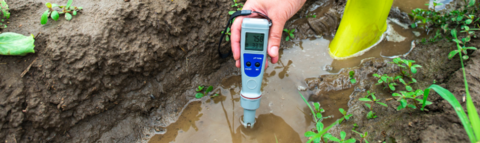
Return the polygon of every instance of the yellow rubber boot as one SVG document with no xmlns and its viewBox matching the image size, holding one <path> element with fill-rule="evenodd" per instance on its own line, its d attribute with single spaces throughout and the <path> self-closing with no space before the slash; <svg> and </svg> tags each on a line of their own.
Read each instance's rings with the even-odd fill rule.
<svg viewBox="0 0 480 143">
<path fill-rule="evenodd" d="M 334 38 L 330 44 L 330 55 L 335 59 L 344 59 L 362 54 L 381 40 L 383 34 L 387 28 L 387 24 L 386 22 L 388 15 L 393 3 L 393 0 L 348 0 L 345 8 L 343 16 L 338 29 Z"/>
</svg>

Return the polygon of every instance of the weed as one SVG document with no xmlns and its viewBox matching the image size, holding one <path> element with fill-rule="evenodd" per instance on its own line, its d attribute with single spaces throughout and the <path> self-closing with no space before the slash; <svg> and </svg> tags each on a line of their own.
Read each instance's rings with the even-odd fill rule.
<svg viewBox="0 0 480 143">
<path fill-rule="evenodd" d="M 204 86 L 197 86 L 199 87 L 195 90 L 198 92 L 200 92 L 200 93 L 196 93 L 195 97 L 198 99 L 202 98 L 203 97 L 213 90 L 213 86 L 209 86 L 205 91 L 204 93 L 201 93 L 203 89 L 204 89 Z M 217 94 L 215 94 L 210 96 L 213 98 L 214 97 L 220 96 Z"/>
<path fill-rule="evenodd" d="M 306 18 L 314 18 L 318 17 L 314 14 L 310 14 L 312 15 L 307 15 Z"/>
<path fill-rule="evenodd" d="M 80 7 L 77 7 L 71 6 L 73 0 L 68 0 L 66 6 L 61 6 L 57 4 L 52 4 L 48 2 L 47 1 L 46 5 L 48 9 L 42 14 L 41 19 L 41 24 L 44 25 L 48 22 L 48 18 L 50 17 L 54 20 L 57 21 L 60 15 L 63 14 L 65 15 L 66 20 L 68 20 L 68 21 L 72 19 L 72 15 L 74 16 L 78 14 L 76 13 L 84 8 Z M 54 8 L 58 7 L 62 10 L 60 12 L 54 9 Z"/>
<path fill-rule="evenodd" d="M 376 73 L 374 73 L 373 76 L 379 78 L 379 79 L 376 85 L 378 85 L 382 84 L 387 85 L 383 88 L 389 87 L 392 91 L 395 91 L 395 85 L 396 87 L 397 83 L 395 83 L 395 78 L 393 77 L 391 77 L 386 74 L 385 74 L 381 76 Z"/>
<path fill-rule="evenodd" d="M 462 64 L 462 68 L 463 66 L 463 60 L 467 60 L 469 58 L 467 54 L 467 50 L 477 50 L 477 48 L 473 47 L 467 47 L 465 46 L 466 44 L 470 39 L 464 38 L 463 37 L 461 41 L 457 39 L 457 33 L 455 29 L 454 28 L 451 32 L 451 33 L 454 38 L 454 39 L 451 40 L 454 41 L 457 45 L 457 50 L 455 50 L 451 51 L 448 55 L 448 58 L 451 59 L 456 55 L 459 54 Z M 460 46 L 460 44 L 463 44 L 463 46 Z M 462 57 L 462 53 L 466 55 L 464 55 Z"/>
<path fill-rule="evenodd" d="M 351 130 L 354 132 L 360 135 L 361 139 L 360 138 L 360 143 L 363 143 L 363 140 L 365 143 L 369 143 L 366 138 L 368 136 L 368 132 L 363 133 L 363 134 L 358 132 L 354 130 Z"/>
<path fill-rule="evenodd" d="M 358 127 L 357 123 L 354 123 L 353 125 L 353 129 L 351 130 L 355 130 L 357 127 L 358 129 Z"/>
<path fill-rule="evenodd" d="M 355 143 L 356 141 L 356 139 L 355 138 L 351 138 L 347 140 L 345 140 L 346 135 L 345 131 L 341 131 L 340 134 L 340 139 L 339 139 L 335 137 L 329 133 L 327 133 L 324 135 L 324 139 L 327 143 L 330 140 L 335 142 L 342 143 Z"/>
<path fill-rule="evenodd" d="M 2 11 L 3 17 L 1 17 L 0 28 L 7 28 L 7 24 L 6 26 L 5 21 L 9 19 L 10 15 L 9 8 L 6 2 L 4 1 L 6 0 L 1 0 L 0 2 L 1 6 L 0 4 L 0 10 Z"/>
<path fill-rule="evenodd" d="M 356 82 L 355 77 L 354 79 L 355 72 L 353 71 L 351 71 L 349 72 L 350 82 L 353 84 L 357 83 Z M 347 120 L 348 120 L 348 119 L 347 118 Z"/>
<path fill-rule="evenodd" d="M 339 108 L 339 110 L 343 115 L 346 120 L 349 120 L 350 117 L 354 115 L 351 114 L 346 115 L 348 114 L 347 113 L 343 108 Z"/>
<path fill-rule="evenodd" d="M 225 40 L 227 41 L 231 40 L 229 38 L 230 35 L 231 37 L 230 29 L 228 26 L 227 31 L 225 34 L 229 36 L 225 36 Z M 220 32 L 223 34 L 224 32 L 225 31 Z"/>
<path fill-rule="evenodd" d="M 313 141 L 315 143 L 320 143 L 321 139 L 325 134 L 326 136 L 326 132 L 335 125 L 336 125 L 342 122 L 344 118 L 340 118 L 342 119 L 338 119 L 338 120 L 327 127 L 325 129 L 323 123 L 319 122 L 318 121 L 316 125 L 317 133 L 316 133 L 312 131 L 308 131 L 304 133 L 305 137 L 310 138 L 307 142 L 308 143 L 312 142 Z"/>
<path fill-rule="evenodd" d="M 294 38 L 294 34 L 292 33 L 296 30 L 295 29 L 287 30 L 289 29 L 284 29 L 284 33 L 285 31 L 287 33 L 287 37 L 286 37 L 285 41 L 289 41 L 289 40 Z"/>
<path fill-rule="evenodd" d="M 303 100 L 307 105 L 310 109 L 312 113 L 315 123 L 317 123 L 323 120 L 323 119 L 330 118 L 331 118 L 331 116 L 323 117 L 324 116 L 320 113 L 322 113 L 326 111 L 322 108 L 320 108 L 320 103 L 317 102 L 313 103 L 314 107 L 314 110 L 309 103 L 303 96 L 299 91 L 299 93 L 301 96 Z"/>
<path fill-rule="evenodd" d="M 438 85 L 434 84 L 433 84 L 428 88 L 425 90 L 424 95 L 422 109 L 423 110 L 426 104 L 426 100 L 428 97 L 431 88 L 435 91 L 443 98 L 451 104 L 455 110 L 456 113 L 462 123 L 467 134 L 469 138 L 472 143 L 477 143 L 480 139 L 480 119 L 477 111 L 473 103 L 469 93 L 468 90 L 467 85 L 465 82 L 466 88 L 467 99 L 466 102 L 466 106 L 468 114 L 468 118 L 462 106 L 456 98 L 451 92 L 444 88 Z M 466 83 L 466 79 L 464 75 L 464 80 Z M 463 68 L 463 63 L 462 65 L 462 70 Z"/>
<path fill-rule="evenodd" d="M 235 7 L 237 10 L 238 11 L 242 10 L 244 5 L 242 3 L 238 3 L 237 0 L 233 0 L 234 4 L 231 5 L 231 7 Z M 229 15 L 231 15 L 237 11 L 229 11 Z"/>
<path fill-rule="evenodd" d="M 398 102 L 399 100 L 400 104 L 397 108 L 397 110 L 400 110 L 407 107 L 414 109 L 418 109 L 417 108 L 420 104 L 418 103 L 422 103 L 422 99 L 417 98 L 424 94 L 424 91 L 423 91 L 419 89 L 414 92 L 412 91 L 408 92 L 404 91 L 400 91 L 400 93 L 393 93 L 392 96 L 397 97 L 398 97 L 397 100 Z M 429 101 L 426 101 L 425 105 L 429 105 L 433 103 Z"/>
<path fill-rule="evenodd" d="M 367 91 L 367 95 L 363 98 L 359 98 L 360 101 L 370 102 L 370 103 L 375 104 L 375 103 L 383 106 L 388 107 L 388 105 L 382 102 L 379 102 L 376 97 L 374 92 L 370 93 L 370 91 Z M 369 104 L 369 103 L 365 103 L 365 107 L 366 105 L 370 110 L 367 114 L 367 119 L 373 119 L 377 117 L 375 113 L 372 109 L 372 105 Z M 369 98 L 371 95 L 372 99 Z"/>
<path fill-rule="evenodd" d="M 419 68 L 423 67 L 417 64 L 412 64 L 416 62 L 414 60 L 410 60 L 402 59 L 397 57 L 393 59 L 393 63 L 394 63 L 403 70 L 401 70 L 403 76 L 408 77 L 413 79 L 411 80 L 416 82 L 416 80 L 412 78 L 413 74 L 416 74 L 417 72 L 417 68 Z"/>
</svg>

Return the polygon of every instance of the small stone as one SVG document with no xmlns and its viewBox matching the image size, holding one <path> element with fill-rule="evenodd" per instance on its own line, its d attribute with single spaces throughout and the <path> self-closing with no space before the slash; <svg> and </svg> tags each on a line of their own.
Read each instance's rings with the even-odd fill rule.
<svg viewBox="0 0 480 143">
<path fill-rule="evenodd" d="M 296 88 L 300 91 L 306 91 L 307 88 L 303 86 L 299 86 Z"/>
</svg>

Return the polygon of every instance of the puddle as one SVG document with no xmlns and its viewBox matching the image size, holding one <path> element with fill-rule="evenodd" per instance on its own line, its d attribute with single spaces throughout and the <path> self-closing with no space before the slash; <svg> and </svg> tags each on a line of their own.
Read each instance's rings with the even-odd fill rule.
<svg viewBox="0 0 480 143">
<path fill-rule="evenodd" d="M 398 7 L 399 7 L 400 10 L 409 13 L 411 13 L 412 10 L 417 8 L 426 9 L 430 8 L 433 9 L 433 4 L 434 0 L 394 0 L 393 5 L 393 6 Z M 454 1 L 452 0 L 438 0 L 435 2 L 440 3 L 444 4 L 442 5 L 436 6 L 435 9 L 438 10 L 442 10 L 446 8 L 450 8 L 450 5 L 448 5 Z M 428 6 L 424 4 L 429 4 L 429 6 Z"/>
<path fill-rule="evenodd" d="M 302 86 L 306 87 L 304 79 L 310 77 L 316 77 L 326 74 L 335 74 L 343 68 L 356 66 L 360 64 L 361 60 L 370 57 L 385 57 L 405 54 L 410 50 L 411 42 L 415 37 L 412 31 L 389 21 L 389 25 L 398 35 L 389 35 L 398 40 L 386 41 L 389 37 L 363 55 L 345 60 L 333 60 L 328 53 L 328 45 L 332 39 L 322 37 L 294 42 L 291 47 L 280 51 L 280 58 L 277 64 L 269 64 L 270 66 L 265 72 L 262 87 L 263 94 L 260 107 L 257 111 L 257 122 L 253 129 L 246 129 L 241 125 L 240 120 L 243 114 L 243 110 L 240 105 L 241 76 L 234 76 L 224 79 L 218 89 L 222 95 L 213 99 L 204 98 L 200 101 L 191 102 L 184 110 L 176 122 L 171 124 L 167 127 L 157 129 L 164 133 L 158 133 L 150 139 L 149 143 L 190 142 L 213 142 L 252 143 L 275 142 L 276 137 L 279 142 L 306 142 L 307 138 L 303 134 L 314 127 L 310 111 L 298 94 L 297 87 Z M 349 95 L 353 92 L 353 88 L 344 90 L 325 93 L 317 100 L 326 111 L 323 115 L 334 117 L 323 121 L 327 126 L 342 116 L 337 108 L 348 109 Z M 307 98 L 312 93 L 301 92 Z"/>
</svg>

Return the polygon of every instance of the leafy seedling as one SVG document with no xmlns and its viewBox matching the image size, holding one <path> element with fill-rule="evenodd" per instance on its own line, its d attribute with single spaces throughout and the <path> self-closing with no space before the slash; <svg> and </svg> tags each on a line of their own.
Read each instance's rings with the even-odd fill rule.
<svg viewBox="0 0 480 143">
<path fill-rule="evenodd" d="M 323 123 L 319 122 L 316 123 L 316 125 L 317 133 L 316 133 L 312 131 L 309 131 L 305 132 L 304 136 L 310 139 L 306 142 L 308 143 L 311 143 L 313 141 L 315 143 L 320 143 L 321 140 L 324 135 L 326 135 L 326 133 L 329 129 L 338 124 L 342 122 L 344 118 L 342 118 L 338 119 L 338 120 L 327 127 L 325 129 Z"/>
<path fill-rule="evenodd" d="M 369 111 L 366 116 L 368 120 L 369 119 L 372 119 L 377 118 L 376 113 L 372 111 Z"/>
<path fill-rule="evenodd" d="M 350 117 L 354 115 L 352 114 L 348 114 L 347 116 L 347 113 L 343 108 L 339 108 L 339 110 L 343 115 L 346 120 L 349 120 Z"/>
<path fill-rule="evenodd" d="M 363 134 L 358 132 L 354 130 L 351 130 L 356 133 L 361 137 L 360 142 L 361 143 L 369 143 L 366 138 L 368 136 L 368 132 L 363 133 Z"/>
<path fill-rule="evenodd" d="M 393 82 L 395 81 L 394 77 L 391 77 L 386 74 L 385 74 L 381 76 L 375 73 L 374 72 L 373 76 L 379 78 L 379 79 L 376 85 L 384 84 L 385 85 L 384 90 L 387 87 L 389 87 L 390 90 L 395 91 L 395 86 L 397 86 L 397 83 Z"/>
<path fill-rule="evenodd" d="M 357 123 L 354 123 L 353 125 L 353 129 L 351 130 L 355 130 L 357 127 L 358 129 L 358 127 Z"/>
<path fill-rule="evenodd" d="M 354 84 L 356 83 L 356 79 L 354 78 L 355 72 L 354 71 L 350 71 L 349 73 L 350 81 L 353 85 Z M 347 120 L 348 120 L 348 119 L 347 118 Z"/>
<path fill-rule="evenodd" d="M 233 0 L 234 3 L 230 6 L 233 7 L 237 8 L 235 9 L 238 11 L 242 10 L 244 5 L 242 3 L 238 3 L 238 1 L 237 0 Z M 237 11 L 235 11 L 229 11 L 229 15 L 231 15 Z"/>
<path fill-rule="evenodd" d="M 289 40 L 294 38 L 294 34 L 292 33 L 296 30 L 295 29 L 287 30 L 289 29 L 284 29 L 284 33 L 285 31 L 287 33 L 287 37 L 286 37 L 285 41 L 289 41 Z"/>
<path fill-rule="evenodd" d="M 448 55 L 448 58 L 451 59 L 456 55 L 461 52 L 464 54 L 461 58 L 462 60 L 466 60 L 470 58 L 469 57 L 467 54 L 467 50 L 477 50 L 477 48 L 473 47 L 465 47 L 465 42 L 461 42 L 465 40 L 460 41 L 455 37 L 457 37 L 456 34 L 456 30 L 452 30 L 452 36 L 453 34 L 455 39 L 452 40 L 457 44 L 457 50 L 455 50 L 451 51 Z M 460 44 L 463 44 L 463 46 L 460 46 Z M 460 56 L 462 55 L 460 54 L 459 54 Z"/>
<path fill-rule="evenodd" d="M 382 102 L 379 102 L 376 97 L 374 92 L 370 93 L 370 91 L 367 91 L 367 96 L 366 94 L 365 98 L 359 98 L 360 101 L 371 102 L 372 104 L 376 104 L 375 103 L 383 106 L 388 107 L 388 105 Z M 369 98 L 371 95 L 372 99 Z"/>
<path fill-rule="evenodd" d="M 69 21 L 73 18 L 71 17 L 77 15 L 78 12 L 84 8 L 80 7 L 77 7 L 71 6 L 73 0 L 68 0 L 66 6 L 61 6 L 57 4 L 53 4 L 49 2 L 46 3 L 46 7 L 49 8 L 42 14 L 41 19 L 41 24 L 44 25 L 48 22 L 48 19 L 49 17 L 56 21 L 59 19 L 60 15 L 64 14 L 65 15 L 65 19 Z M 60 8 L 60 11 L 55 10 L 54 8 Z"/>
<path fill-rule="evenodd" d="M 327 143 L 330 140 L 335 142 L 342 143 L 355 143 L 356 141 L 356 139 L 354 138 L 352 138 L 345 140 L 346 135 L 345 131 L 341 131 L 340 134 L 340 139 L 339 139 L 335 137 L 329 133 L 327 133 L 324 135 L 324 139 Z"/>
<path fill-rule="evenodd" d="M 420 96 L 424 94 L 424 91 L 423 91 L 419 89 L 414 92 L 413 91 L 409 92 L 404 91 L 400 91 L 400 93 L 393 93 L 392 96 L 397 97 L 397 101 L 401 103 L 400 104 L 397 108 L 398 111 L 407 107 L 414 109 L 418 109 L 417 108 L 419 105 L 419 103 L 422 103 L 422 99 L 419 99 Z M 426 105 L 429 105 L 433 103 L 429 101 L 426 101 Z"/>
<path fill-rule="evenodd" d="M 412 64 L 416 62 L 414 60 L 410 60 L 402 59 L 398 57 L 393 59 L 393 63 L 394 63 L 399 67 L 402 69 L 402 75 L 406 77 L 412 78 L 413 74 L 416 74 L 417 72 L 417 68 L 419 68 L 423 67 L 417 64 Z M 413 78 L 412 80 L 414 80 Z"/>
<path fill-rule="evenodd" d="M 7 20 L 10 18 L 10 14 L 8 5 L 7 4 L 5 1 L 6 0 L 0 0 L 0 9 L 3 15 L 0 19 L 1 19 L 0 26 L 0 28 L 7 28 L 6 21 Z"/>
<path fill-rule="evenodd" d="M 213 86 L 209 86 L 203 93 L 201 93 L 203 89 L 205 89 L 204 86 L 197 86 L 199 87 L 195 90 L 198 92 L 200 92 L 200 93 L 196 93 L 195 97 L 198 99 L 199 99 L 205 96 L 206 95 L 207 95 L 213 90 Z M 217 94 L 215 94 L 211 96 L 212 98 L 215 97 L 220 96 Z"/>
<path fill-rule="evenodd" d="M 229 36 L 226 36 L 225 35 L 225 40 L 228 41 L 231 39 L 228 37 L 231 36 L 230 30 L 230 26 L 229 28 L 228 26 L 227 31 L 225 34 Z M 223 34 L 224 32 L 225 31 L 220 32 Z"/>
<path fill-rule="evenodd" d="M 316 102 L 313 103 L 314 107 L 315 108 L 312 108 L 308 101 L 304 98 L 302 94 L 299 92 L 300 95 L 303 100 L 307 105 L 311 111 L 311 112 L 313 116 L 313 120 L 314 118 L 315 123 L 322 121 L 322 120 L 327 118 L 331 118 L 331 116 L 323 117 L 322 113 L 326 111 L 322 108 L 320 108 L 320 103 Z"/>
</svg>

